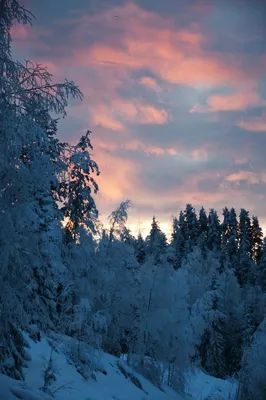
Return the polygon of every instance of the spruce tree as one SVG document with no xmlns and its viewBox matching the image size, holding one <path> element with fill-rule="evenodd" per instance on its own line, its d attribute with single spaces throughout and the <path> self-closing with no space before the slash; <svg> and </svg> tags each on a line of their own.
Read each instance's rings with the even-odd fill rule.
<svg viewBox="0 0 266 400">
<path fill-rule="evenodd" d="M 187 204 L 186 207 L 184 214 L 185 232 L 185 237 L 186 243 L 185 243 L 187 251 L 191 251 L 194 245 L 195 247 L 197 239 L 197 238 L 199 234 L 199 229 L 197 216 L 195 210 L 191 204 Z"/>
<path fill-rule="evenodd" d="M 141 234 L 139 232 L 139 234 L 136 241 L 135 246 L 135 253 L 137 261 L 141 264 L 142 264 L 145 262 L 146 254 L 145 242 Z"/>
<path fill-rule="evenodd" d="M 201 359 L 202 367 L 210 374 L 219 378 L 223 378 L 226 374 L 225 354 L 226 350 L 225 332 L 225 328 L 227 317 L 222 310 L 222 298 L 220 289 L 217 285 L 217 281 L 215 275 L 213 275 L 211 284 L 209 289 L 198 302 L 197 307 L 197 313 L 200 313 L 203 323 L 203 331 L 198 348 L 198 352 Z"/>
<path fill-rule="evenodd" d="M 198 234 L 201 235 L 203 233 L 207 234 L 208 230 L 208 219 L 205 208 L 203 207 L 202 206 L 199 212 L 198 225 Z"/>
<path fill-rule="evenodd" d="M 255 283 L 256 278 L 255 275 L 255 269 L 254 264 L 251 258 L 252 245 L 251 240 L 251 223 L 249 215 L 249 212 L 242 208 L 240 212 L 239 223 L 239 261 L 236 267 L 236 274 L 239 282 L 241 286 L 250 283 Z"/>
<path fill-rule="evenodd" d="M 171 246 L 173 249 L 174 256 L 173 257 L 173 265 L 175 269 L 176 269 L 180 268 L 185 255 L 185 242 L 186 244 L 185 235 L 185 219 L 184 214 L 181 210 L 179 217 L 179 219 L 175 218 L 174 218 L 173 222 L 173 226 L 172 237 Z"/>
<path fill-rule="evenodd" d="M 212 208 L 209 213 L 208 220 L 208 235 L 207 239 L 208 247 L 210 250 L 217 251 L 220 249 L 221 241 L 221 234 L 220 223 L 219 218 L 216 211 Z"/>
<path fill-rule="evenodd" d="M 167 243 L 166 237 L 164 233 L 161 230 L 158 222 L 154 216 L 152 221 L 150 233 L 147 238 L 147 253 L 150 255 L 154 256 L 157 261 L 159 260 L 161 254 L 165 251 Z"/>
</svg>

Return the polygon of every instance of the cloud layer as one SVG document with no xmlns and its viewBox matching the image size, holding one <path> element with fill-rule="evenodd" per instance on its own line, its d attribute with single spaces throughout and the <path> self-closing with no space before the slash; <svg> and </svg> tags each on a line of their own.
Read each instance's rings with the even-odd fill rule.
<svg viewBox="0 0 266 400">
<path fill-rule="evenodd" d="M 39 3 L 28 0 L 28 6 L 35 14 L 38 20 L 34 28 L 17 27 L 13 28 L 14 54 L 18 57 L 27 56 L 46 65 L 58 80 L 65 77 L 76 80 L 85 95 L 84 104 L 70 104 L 68 121 L 61 124 L 60 136 L 73 141 L 87 128 L 93 131 L 94 156 L 99 163 L 102 173 L 99 179 L 100 190 L 98 204 L 104 219 L 120 201 L 130 197 L 134 205 L 130 222 L 135 231 L 141 224 L 145 232 L 154 213 L 166 228 L 172 215 L 176 215 L 189 201 L 196 206 L 214 207 L 221 211 L 223 206 L 245 207 L 263 219 L 265 211 L 266 187 L 266 160 L 264 155 L 266 142 L 266 61 L 265 32 L 261 15 L 264 7 L 263 2 L 236 2 L 216 0 L 212 2 L 191 0 L 182 3 L 171 0 L 167 2 L 110 0 L 73 2 L 60 0 L 55 3 L 49 0 L 45 8 Z"/>
</svg>

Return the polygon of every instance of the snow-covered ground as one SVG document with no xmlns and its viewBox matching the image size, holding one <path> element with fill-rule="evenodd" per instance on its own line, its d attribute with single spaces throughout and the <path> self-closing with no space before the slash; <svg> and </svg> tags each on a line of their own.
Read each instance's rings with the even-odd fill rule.
<svg viewBox="0 0 266 400">
<path fill-rule="evenodd" d="M 228 400 L 235 400 L 236 398 L 238 386 L 236 381 L 230 380 L 224 380 L 212 377 L 206 374 L 200 370 L 195 370 L 186 375 L 186 387 L 185 389 L 187 394 L 190 394 L 193 400 L 201 400 L 211 398 L 215 400 L 221 400 L 219 399 Z"/>
<path fill-rule="evenodd" d="M 231 383 L 213 378 L 206 375 L 199 371 L 194 374 L 190 374 L 187 378 L 187 393 L 190 395 L 181 395 L 176 393 L 169 389 L 164 392 L 155 387 L 151 383 L 141 376 L 135 373 L 134 376 L 138 378 L 143 389 L 139 388 L 123 375 L 117 365 L 118 359 L 108 354 L 102 354 L 100 362 L 102 372 L 98 371 L 95 375 L 96 380 L 90 378 L 87 382 L 77 371 L 76 368 L 67 361 L 67 358 L 59 345 L 58 352 L 54 353 L 54 360 L 57 372 L 56 381 L 52 384 L 51 388 L 55 393 L 55 400 L 183 400 L 188 399 L 201 400 L 214 393 L 220 394 L 222 399 L 231 400 L 236 386 Z M 44 382 L 43 373 L 45 361 L 49 360 L 51 353 L 51 347 L 46 338 L 38 342 L 28 339 L 30 346 L 29 351 L 31 358 L 25 371 L 25 382 L 16 381 L 3 375 L 0 375 L 0 400 L 49 400 L 52 398 L 40 390 Z"/>
</svg>

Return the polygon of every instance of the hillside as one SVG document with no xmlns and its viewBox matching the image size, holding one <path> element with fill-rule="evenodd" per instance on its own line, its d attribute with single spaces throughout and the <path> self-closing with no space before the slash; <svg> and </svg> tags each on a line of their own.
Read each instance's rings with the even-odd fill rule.
<svg viewBox="0 0 266 400">
<path fill-rule="evenodd" d="M 87 381 L 78 373 L 74 363 L 70 364 L 69 360 L 63 350 L 66 348 L 69 338 L 63 337 L 60 345 L 57 337 L 57 350 L 54 350 L 53 363 L 56 379 L 49 388 L 50 394 L 45 393 L 40 389 L 44 383 L 44 367 L 47 363 L 53 350 L 49 342 L 55 344 L 55 341 L 45 337 L 40 341 L 37 342 L 27 337 L 27 340 L 30 346 L 28 352 L 31 359 L 24 370 L 25 376 L 25 381 L 16 381 L 4 375 L 0 375 L 0 400 L 50 400 L 55 398 L 57 400 L 170 400 L 201 399 L 206 397 L 211 394 L 221 393 L 224 399 L 233 399 L 234 387 L 225 381 L 209 377 L 202 373 L 194 373 L 190 375 L 187 384 L 187 389 L 191 395 L 179 394 L 168 388 L 164 391 L 160 390 L 143 377 L 133 372 L 131 376 L 136 383 L 135 385 L 130 378 L 126 376 L 120 371 L 124 369 L 130 373 L 130 369 L 117 358 L 113 356 L 103 353 L 98 357 L 98 372 L 94 373 L 94 379 L 90 377 Z M 141 384 L 142 389 L 138 388 Z"/>
</svg>

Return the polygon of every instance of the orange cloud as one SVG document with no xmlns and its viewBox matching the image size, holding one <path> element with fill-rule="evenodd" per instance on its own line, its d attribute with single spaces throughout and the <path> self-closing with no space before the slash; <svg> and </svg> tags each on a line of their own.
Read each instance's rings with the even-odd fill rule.
<svg viewBox="0 0 266 400">
<path fill-rule="evenodd" d="M 135 198 L 135 193 L 137 185 L 137 175 L 140 167 L 133 161 L 119 157 L 107 151 L 97 149 L 97 161 L 100 166 L 101 172 L 100 176 L 97 179 L 100 189 L 98 198 L 99 204 L 99 208 L 105 208 L 108 203 L 116 204 L 126 198 Z"/>
</svg>

